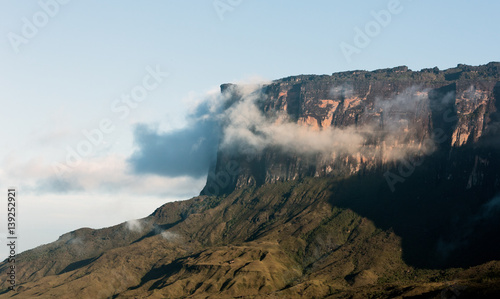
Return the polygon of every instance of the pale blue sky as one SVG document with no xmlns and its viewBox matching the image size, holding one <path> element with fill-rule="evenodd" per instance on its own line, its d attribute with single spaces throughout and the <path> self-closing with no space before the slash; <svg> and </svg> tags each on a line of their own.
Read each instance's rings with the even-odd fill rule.
<svg viewBox="0 0 500 299">
<path fill-rule="evenodd" d="M 23 18 L 30 20 L 42 9 L 38 1 L 0 0 L 0 87 L 1 107 L 0 186 L 4 191 L 8 185 L 17 185 L 22 191 L 20 208 L 21 250 L 54 240 L 64 232 L 83 226 L 100 227 L 147 215 L 163 202 L 195 196 L 200 190 L 205 179 L 187 177 L 165 178 L 126 173 L 126 160 L 134 150 L 133 129 L 137 123 L 156 124 L 163 132 L 186 125 L 186 114 L 208 91 L 217 89 L 221 83 L 245 80 L 256 77 L 269 80 L 297 74 L 330 74 L 334 72 L 357 69 L 369 70 L 404 65 L 414 70 L 437 66 L 442 69 L 461 63 L 476 65 L 499 60 L 499 22 L 500 1 L 420 1 L 400 0 L 401 13 L 391 15 L 391 21 L 371 38 L 367 46 L 346 60 L 339 46 L 343 42 L 353 45 L 356 27 L 364 30 L 366 24 L 375 20 L 371 11 L 387 10 L 389 1 L 272 1 L 254 0 L 230 1 L 226 0 L 208 1 L 122 1 L 71 0 L 59 9 L 27 44 L 21 44 L 17 54 L 9 40 L 10 32 L 22 36 Z M 50 166 L 55 162 L 64 162 L 68 147 L 74 147 L 83 139 L 82 131 L 95 129 L 103 118 L 111 119 L 117 129 L 84 160 L 73 177 L 84 187 L 57 190 L 58 186 L 46 186 L 54 174 Z M 147 73 L 146 66 L 158 66 L 170 75 L 123 120 L 111 109 L 112 102 L 139 84 Z M 237 3 L 220 19 L 213 3 Z M 108 179 L 110 175 L 117 176 L 103 187 L 98 179 Z"/>
</svg>

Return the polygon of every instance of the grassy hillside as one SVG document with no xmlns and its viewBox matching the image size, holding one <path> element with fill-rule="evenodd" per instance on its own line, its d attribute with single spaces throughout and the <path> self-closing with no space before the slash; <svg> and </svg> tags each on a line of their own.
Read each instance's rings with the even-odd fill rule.
<svg viewBox="0 0 500 299">
<path fill-rule="evenodd" d="M 39 296 L 46 298 L 74 298 L 76 293 L 81 298 L 185 298 L 226 298 L 237 297 L 260 298 L 383 298 L 422 296 L 417 298 L 449 298 L 458 291 L 463 296 L 500 295 L 500 262 L 494 261 L 468 268 L 420 267 L 407 258 L 405 239 L 410 238 L 411 229 L 404 230 L 400 235 L 402 219 L 394 219 L 395 228 L 390 227 L 391 218 L 382 223 L 380 217 L 393 215 L 381 213 L 383 206 L 367 205 L 372 211 L 361 208 L 370 198 L 379 205 L 384 194 L 374 195 L 369 183 L 362 188 L 352 188 L 356 181 L 327 178 L 309 178 L 304 180 L 269 184 L 256 188 L 240 189 L 226 196 L 216 197 L 201 196 L 185 201 L 166 204 L 133 226 L 124 224 L 100 230 L 82 229 L 64 235 L 56 242 L 21 254 L 18 258 L 20 284 L 16 292 L 4 292 L 0 297 L 29 298 Z M 4 276 L 7 264 L 2 263 L 0 270 Z M 377 187 L 377 180 L 373 178 L 372 185 Z M 410 216 L 406 225 L 411 226 Z"/>
</svg>

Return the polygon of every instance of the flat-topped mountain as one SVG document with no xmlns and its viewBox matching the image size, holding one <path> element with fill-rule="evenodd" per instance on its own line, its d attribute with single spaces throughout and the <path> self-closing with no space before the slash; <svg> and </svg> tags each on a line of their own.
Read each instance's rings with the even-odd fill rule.
<svg viewBox="0 0 500 299">
<path fill-rule="evenodd" d="M 200 196 L 184 201 L 167 203 L 145 218 L 97 230 L 83 228 L 63 235 L 55 242 L 21 253 L 16 259 L 18 286 L 9 292 L 7 282 L 2 280 L 0 297 L 33 298 L 312 298 L 493 298 L 500 296 L 500 122 L 500 63 L 493 62 L 482 66 L 461 65 L 444 71 L 434 68 L 414 72 L 403 66 L 390 69 L 288 77 L 263 84 L 248 86 L 225 84 L 221 86 L 220 108 L 216 117 L 222 129 L 216 160 Z M 5 260 L 0 266 L 0 273 L 6 278 L 9 265 Z"/>
<path fill-rule="evenodd" d="M 499 77 L 500 63 L 491 63 L 476 67 L 459 64 L 456 68 L 440 71 L 436 68 L 414 72 L 404 66 L 370 72 L 360 71 L 337 73 L 327 76 L 305 75 L 285 78 L 248 90 L 240 90 L 236 85 L 226 84 L 221 86 L 222 92 L 230 94 L 233 113 L 245 119 L 245 129 L 253 126 L 252 130 L 243 130 L 237 120 L 231 120 L 228 125 L 231 129 L 235 127 L 246 136 L 236 140 L 245 144 L 245 150 L 229 150 L 224 146 L 219 152 L 214 173 L 222 172 L 229 161 L 236 161 L 242 166 L 241 170 L 225 188 L 224 192 L 230 192 L 236 187 L 301 178 L 306 176 L 325 177 L 347 176 L 374 170 L 388 170 L 406 155 L 423 155 L 454 150 L 495 141 L 499 127 L 496 98 L 500 92 Z M 246 102 L 253 102 L 264 113 L 262 119 L 257 119 L 248 113 Z M 220 184 L 212 182 L 213 176 L 209 176 L 205 193 L 217 193 Z M 317 146 L 303 135 L 312 134 L 320 140 L 326 140 L 324 144 Z M 299 126 L 279 123 L 282 118 Z M 450 176 L 450 169 L 445 169 L 441 176 Z M 254 144 L 259 138 L 264 140 L 259 144 Z"/>
</svg>

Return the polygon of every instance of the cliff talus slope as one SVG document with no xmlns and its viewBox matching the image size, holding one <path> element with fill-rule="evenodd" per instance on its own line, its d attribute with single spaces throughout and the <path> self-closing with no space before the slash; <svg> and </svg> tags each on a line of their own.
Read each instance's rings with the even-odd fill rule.
<svg viewBox="0 0 500 299">
<path fill-rule="evenodd" d="M 9 292 L 7 281 L 1 279 L 2 297 L 29 298 L 359 298 L 475 298 L 500 296 L 500 137 L 500 63 L 490 63 L 482 66 L 459 65 L 455 68 L 441 71 L 436 68 L 414 72 L 405 67 L 373 71 L 355 71 L 320 76 L 306 75 L 290 77 L 253 87 L 222 84 L 224 108 L 219 116 L 222 134 L 216 160 L 201 195 L 185 201 L 166 203 L 148 217 L 97 230 L 84 228 L 64 234 L 55 242 L 21 253 L 16 260 L 18 287 Z M 0 266 L 0 274 L 6 278 L 9 265 L 5 260 Z"/>
</svg>

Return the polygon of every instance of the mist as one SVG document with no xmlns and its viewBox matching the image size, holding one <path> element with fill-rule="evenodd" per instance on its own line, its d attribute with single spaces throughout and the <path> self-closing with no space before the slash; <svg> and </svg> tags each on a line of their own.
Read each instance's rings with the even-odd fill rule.
<svg viewBox="0 0 500 299">
<path fill-rule="evenodd" d="M 277 149 L 285 153 L 297 155 L 319 154 L 327 160 L 349 155 L 362 155 L 366 157 L 381 157 L 385 161 L 394 161 L 412 155 L 423 155 L 433 151 L 432 140 L 412 140 L 415 130 L 407 115 L 414 114 L 428 106 L 428 90 L 423 90 L 417 86 L 408 89 L 388 99 L 378 99 L 368 108 L 380 114 L 384 114 L 384 125 L 382 129 L 379 121 L 367 122 L 363 125 L 354 125 L 341 128 L 332 126 L 320 128 L 298 123 L 292 120 L 285 111 L 269 111 L 264 113 L 259 105 L 266 99 L 265 90 L 266 84 L 229 85 L 223 94 L 211 95 L 201 101 L 193 112 L 187 118 L 189 125 L 183 129 L 166 132 L 160 132 L 156 129 L 143 124 L 136 126 L 134 135 L 136 144 L 139 149 L 130 157 L 129 162 L 136 173 L 152 173 L 169 177 L 182 176 L 202 177 L 207 174 L 210 166 L 214 164 L 218 150 L 235 153 L 259 155 L 267 148 Z M 340 86 L 331 86 L 330 96 L 355 97 L 352 85 L 345 84 Z M 394 110 L 406 115 L 394 114 Z"/>
<path fill-rule="evenodd" d="M 284 111 L 275 111 L 265 114 L 259 108 L 259 103 L 265 96 L 262 87 L 246 91 L 237 90 L 241 99 L 225 111 L 221 148 L 246 153 L 260 153 L 267 148 L 277 148 L 284 152 L 300 155 L 305 154 L 319 154 L 327 158 L 347 155 L 382 156 L 385 161 L 391 161 L 401 159 L 409 155 L 428 154 L 433 151 L 433 142 L 429 137 L 425 141 L 412 139 L 416 129 L 409 119 L 407 115 L 415 114 L 428 106 L 428 90 L 423 90 L 417 86 L 408 89 L 403 92 L 388 99 L 377 99 L 372 107 L 365 107 L 365 113 L 368 108 L 373 112 L 384 114 L 384 125 L 382 129 L 379 121 L 371 121 L 359 126 L 353 125 L 341 128 L 332 126 L 319 128 L 294 122 Z M 352 85 L 345 84 L 338 86 L 333 86 L 330 90 L 330 95 L 336 97 L 351 98 L 355 96 Z M 394 111 L 400 113 L 394 115 Z"/>
<path fill-rule="evenodd" d="M 127 160 L 135 173 L 150 174 L 155 174 L 169 177 L 188 176 L 198 178 L 202 177 L 206 175 L 211 164 L 215 163 L 215 158 L 220 137 L 221 129 L 220 123 L 218 117 L 220 106 L 224 101 L 223 96 L 218 96 L 215 98 L 207 96 L 202 102 L 197 105 L 193 112 L 187 116 L 188 125 L 184 128 L 166 132 L 160 132 L 157 128 L 144 124 L 140 124 L 135 127 L 134 136 L 135 143 L 140 148 Z"/>
</svg>

